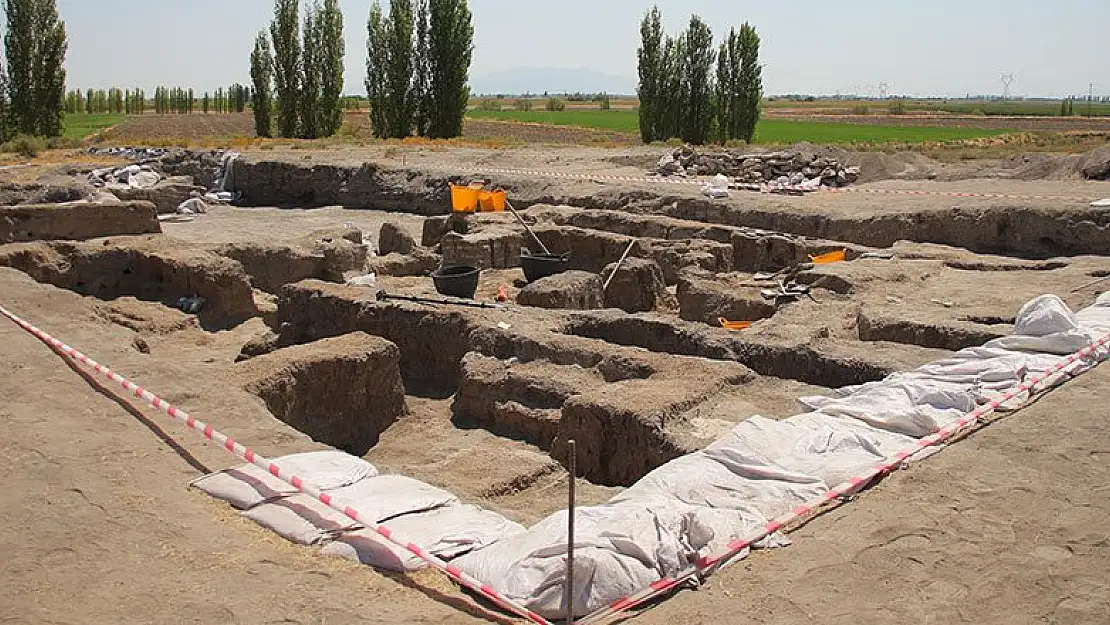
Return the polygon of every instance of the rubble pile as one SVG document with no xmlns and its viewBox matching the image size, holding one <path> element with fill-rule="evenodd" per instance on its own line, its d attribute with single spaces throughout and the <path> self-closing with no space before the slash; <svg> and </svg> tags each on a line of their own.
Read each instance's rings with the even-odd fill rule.
<svg viewBox="0 0 1110 625">
<path fill-rule="evenodd" d="M 792 150 L 753 154 L 748 154 L 725 151 L 717 153 L 698 153 L 694 146 L 686 145 L 663 155 L 656 166 L 655 173 L 664 176 L 727 176 L 739 183 L 754 184 L 770 184 L 841 187 L 853 183 L 860 177 L 860 167 L 846 166 L 834 157 Z"/>
<path fill-rule="evenodd" d="M 89 148 L 90 154 L 115 156 L 132 160 L 131 165 L 95 169 L 88 173 L 87 182 L 95 188 L 113 195 L 122 201 L 143 200 L 154 202 L 160 214 L 174 213 L 193 214 L 207 212 L 203 203 L 217 204 L 235 201 L 240 195 L 233 191 L 232 164 L 239 154 L 229 151 L 192 151 L 157 148 L 94 148 Z"/>
</svg>

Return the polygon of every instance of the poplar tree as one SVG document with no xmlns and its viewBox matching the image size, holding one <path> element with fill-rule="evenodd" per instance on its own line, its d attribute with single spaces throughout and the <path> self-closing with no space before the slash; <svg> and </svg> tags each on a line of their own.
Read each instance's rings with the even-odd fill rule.
<svg viewBox="0 0 1110 625">
<path fill-rule="evenodd" d="M 640 104 L 639 117 L 639 124 L 642 141 L 647 144 L 666 137 L 661 136 L 662 127 L 661 118 L 662 108 L 660 100 L 663 77 L 661 73 L 663 62 L 663 37 L 660 12 L 657 6 L 653 6 L 641 21 L 641 45 L 638 51 L 638 66 L 639 82 L 638 95 Z"/>
<path fill-rule="evenodd" d="M 65 73 L 64 64 L 68 43 L 64 23 L 59 17 L 54 0 L 5 0 L 4 5 L 7 29 L 4 41 L 8 67 L 7 93 L 10 99 L 7 109 L 9 126 L 18 133 L 51 137 L 61 135 L 65 110 Z"/>
<path fill-rule="evenodd" d="M 750 143 L 753 139 L 761 113 L 761 105 L 763 93 L 762 80 L 762 68 L 759 62 L 760 39 L 754 27 L 745 22 L 738 33 L 740 65 L 738 82 L 740 95 L 737 105 L 737 130 L 736 137 Z"/>
<path fill-rule="evenodd" d="M 303 48 L 301 64 L 299 103 L 300 138 L 316 139 L 318 135 L 317 105 L 320 98 L 320 78 L 319 67 L 320 45 L 320 34 L 318 26 L 319 1 L 306 7 L 303 28 Z"/>
<path fill-rule="evenodd" d="M 463 119 L 469 99 L 468 75 L 473 51 L 473 32 L 472 17 L 466 0 L 429 0 L 429 64 L 430 86 L 428 135 L 434 138 L 450 138 L 462 135 Z"/>
<path fill-rule="evenodd" d="M 343 15 L 337 0 L 325 0 L 317 15 L 317 26 L 319 33 L 318 71 L 320 76 L 320 94 L 317 106 L 318 128 L 321 136 L 330 136 L 339 131 L 343 121 L 342 99 L 344 83 L 344 62 L 345 48 Z"/>
<path fill-rule="evenodd" d="M 415 101 L 413 89 L 414 61 L 414 18 L 411 0 L 391 0 L 389 18 L 385 25 L 387 57 L 385 72 L 385 120 L 387 136 L 394 138 L 403 138 L 411 135 L 415 113 Z"/>
<path fill-rule="evenodd" d="M 713 46 L 712 34 L 708 26 L 697 16 L 692 16 L 685 38 L 684 63 L 684 93 L 686 101 L 683 130 L 681 135 L 684 141 L 695 144 L 704 144 L 709 137 L 713 113 L 712 101 L 713 93 L 711 75 L 716 56 Z"/>
<path fill-rule="evenodd" d="M 298 128 L 298 110 L 301 99 L 300 92 L 301 59 L 299 29 L 299 0 L 275 0 L 275 16 L 270 27 L 274 60 L 274 73 L 276 97 L 276 116 L 278 133 L 281 137 L 290 138 L 296 136 Z"/>
<path fill-rule="evenodd" d="M 367 69 L 365 85 L 370 108 L 370 116 L 373 135 L 378 138 L 385 138 L 388 134 L 385 111 L 386 75 L 389 54 L 387 46 L 386 25 L 379 2 L 375 0 L 371 7 L 367 25 Z"/>
<path fill-rule="evenodd" d="M 431 108 L 430 92 L 429 29 L 428 0 L 419 0 L 417 11 L 415 30 L 416 44 L 414 66 L 413 96 L 416 102 L 415 106 L 414 125 L 417 134 L 421 136 L 427 135 Z"/>
<path fill-rule="evenodd" d="M 273 60 L 269 40 L 265 32 L 259 32 L 256 38 L 254 49 L 251 56 L 251 73 L 253 92 L 252 105 L 256 135 L 260 137 L 272 137 L 272 98 Z"/>
</svg>

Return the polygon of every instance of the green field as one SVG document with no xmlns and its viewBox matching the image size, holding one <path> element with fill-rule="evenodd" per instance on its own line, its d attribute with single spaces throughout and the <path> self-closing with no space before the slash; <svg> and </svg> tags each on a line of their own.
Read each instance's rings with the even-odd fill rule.
<svg viewBox="0 0 1110 625">
<path fill-rule="evenodd" d="M 64 137 L 75 139 L 84 139 L 104 129 L 121 123 L 127 116 L 120 114 L 66 114 L 64 122 Z"/>
<path fill-rule="evenodd" d="M 790 144 L 802 141 L 827 144 L 863 144 L 943 142 L 1003 135 L 1011 131 L 963 128 L 892 126 L 781 120 L 763 120 L 758 124 L 755 141 L 762 144 Z M 544 111 L 492 111 L 472 110 L 467 113 L 470 118 L 526 122 L 572 126 L 638 134 L 638 112 L 626 110 L 572 110 L 560 112 Z"/>
</svg>

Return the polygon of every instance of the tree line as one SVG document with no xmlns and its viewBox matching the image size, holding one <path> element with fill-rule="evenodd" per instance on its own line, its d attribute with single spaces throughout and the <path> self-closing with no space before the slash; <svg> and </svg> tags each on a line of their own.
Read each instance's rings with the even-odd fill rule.
<svg viewBox="0 0 1110 625">
<path fill-rule="evenodd" d="M 307 7 L 301 26 L 299 0 L 275 0 L 274 17 L 268 32 L 259 32 L 251 55 L 252 99 L 256 134 L 261 137 L 279 136 L 285 138 L 301 138 L 312 139 L 336 134 L 342 122 L 343 59 L 345 50 L 343 35 L 343 17 L 336 0 L 316 0 Z"/>
<path fill-rule="evenodd" d="M 435 138 L 460 137 L 469 97 L 468 76 L 473 50 L 473 33 L 472 16 L 466 0 L 420 0 L 414 10 L 412 0 L 391 0 L 388 16 L 384 15 L 377 0 L 372 4 L 368 25 L 366 88 L 374 136 L 381 138 L 404 138 L 414 134 Z"/>
<path fill-rule="evenodd" d="M 92 114 L 96 113 L 127 114 L 141 114 L 145 112 L 147 104 L 146 94 L 142 89 L 124 90 L 114 87 L 107 90 L 97 90 L 89 89 L 85 91 L 78 89 L 67 92 L 65 102 L 65 113 L 70 114 Z"/>
<path fill-rule="evenodd" d="M 0 67 L 0 140 L 5 141 L 16 134 L 56 137 L 62 134 L 66 101 L 65 86 L 66 72 L 64 66 L 68 43 L 64 22 L 60 19 L 54 0 L 4 0 L 3 7 L 6 23 L 4 42 L 6 67 Z"/>
<path fill-rule="evenodd" d="M 442 139 L 460 135 L 469 96 L 468 77 L 473 48 L 472 17 L 466 0 L 417 0 L 391 0 L 387 16 L 377 1 L 372 5 L 367 24 L 367 60 L 365 84 L 373 134 L 380 138 L 403 138 L 414 134 Z M 275 15 L 268 31 L 258 33 L 251 56 L 252 102 L 257 136 L 315 138 L 336 134 L 342 123 L 344 109 L 351 108 L 352 100 L 343 97 L 343 19 L 336 0 L 317 0 L 306 10 L 302 24 L 298 22 L 299 0 L 275 0 Z"/>
<path fill-rule="evenodd" d="M 641 45 L 638 51 L 638 60 L 641 138 L 645 143 L 677 137 L 694 144 L 735 140 L 752 141 L 760 114 L 762 95 L 762 68 L 759 62 L 760 39 L 754 27 L 745 22 L 738 31 L 733 27 L 718 48 L 714 48 L 712 30 L 696 15 L 692 16 L 687 29 L 676 36 L 663 35 L 660 10 L 654 6 L 641 21 Z"/>
</svg>

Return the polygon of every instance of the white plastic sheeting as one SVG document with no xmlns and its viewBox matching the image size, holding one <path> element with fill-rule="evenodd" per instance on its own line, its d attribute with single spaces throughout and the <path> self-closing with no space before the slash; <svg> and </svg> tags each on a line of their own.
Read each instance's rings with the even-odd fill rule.
<svg viewBox="0 0 1110 625">
<path fill-rule="evenodd" d="M 408 477 L 393 475 L 380 475 L 375 467 L 361 459 L 339 451 L 321 451 L 290 455 L 272 460 L 283 470 L 297 476 L 357 510 L 360 516 L 374 523 L 387 523 L 391 529 L 441 558 L 450 559 L 476 548 L 487 546 L 507 535 L 523 532 L 523 527 L 497 514 L 472 505 L 463 505 L 453 494 Z M 243 515 L 292 542 L 305 545 L 323 545 L 324 553 L 348 558 L 385 569 L 412 570 L 425 566 L 424 562 L 403 548 L 398 547 L 339 512 L 304 494 L 258 467 L 248 464 L 201 477 L 193 482 L 193 486 L 242 510 Z"/>
<path fill-rule="evenodd" d="M 720 551 L 733 540 L 745 537 L 773 518 L 815 498 L 894 455 L 1028 378 L 1048 370 L 1110 330 L 1110 296 L 1103 295 L 1094 306 L 1074 315 L 1056 296 L 1043 296 L 1028 303 L 1017 315 L 1014 334 L 911 371 L 849 389 L 835 398 L 804 398 L 814 411 L 779 421 L 753 416 L 707 448 L 659 467 L 605 505 L 581 509 L 576 517 L 574 614 L 586 615 L 666 577 L 673 576 L 701 556 Z M 566 572 L 566 512 L 546 518 L 524 534 L 509 537 L 457 560 L 456 565 L 545 617 L 558 618 L 564 614 L 562 595 Z M 1098 359 L 1093 357 L 1076 362 L 1064 372 L 1076 374 L 1095 365 Z M 756 546 L 782 545 L 781 537 L 773 536 Z M 1010 408 L 1029 400 L 1027 395 L 1010 403 Z"/>
</svg>

